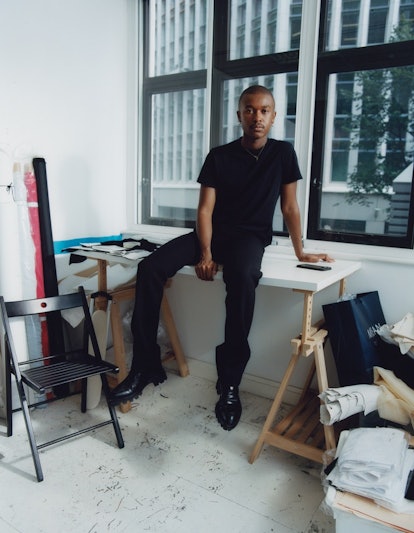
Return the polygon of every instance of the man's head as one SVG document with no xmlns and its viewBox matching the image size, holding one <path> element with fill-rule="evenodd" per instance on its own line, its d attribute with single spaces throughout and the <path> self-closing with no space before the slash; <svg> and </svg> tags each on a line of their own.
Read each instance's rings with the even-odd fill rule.
<svg viewBox="0 0 414 533">
<path fill-rule="evenodd" d="M 269 132 L 276 116 L 275 103 L 272 93 L 265 86 L 255 85 L 244 90 L 239 99 L 239 103 L 237 115 L 243 130 L 243 138 L 246 143 L 250 145 L 259 145 L 266 141 Z"/>
<path fill-rule="evenodd" d="M 273 107 L 275 108 L 275 103 L 273 95 L 271 91 L 267 88 L 261 85 L 254 85 L 244 89 L 239 98 L 238 107 L 239 111 L 240 110 L 242 101 L 245 96 L 257 94 L 261 94 L 266 95 L 271 99 L 273 103 Z"/>
</svg>

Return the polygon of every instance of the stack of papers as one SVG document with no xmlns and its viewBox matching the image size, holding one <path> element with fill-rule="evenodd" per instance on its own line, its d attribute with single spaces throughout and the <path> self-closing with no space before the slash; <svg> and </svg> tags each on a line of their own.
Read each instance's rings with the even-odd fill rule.
<svg viewBox="0 0 414 533">
<path fill-rule="evenodd" d="M 83 243 L 79 246 L 72 247 L 71 250 L 76 253 L 76 250 L 83 251 L 90 251 L 101 252 L 112 255 L 117 256 L 121 256 L 128 259 L 134 260 L 142 258 L 148 256 L 151 252 L 144 250 L 131 250 L 122 246 L 114 245 L 108 245 L 97 243 Z"/>
<path fill-rule="evenodd" d="M 396 511 L 414 513 L 414 502 L 405 499 L 405 493 L 410 474 L 414 467 L 414 451 L 408 448 L 407 434 L 401 430 L 393 428 L 358 428 L 350 431 L 343 431 L 340 436 L 336 456 L 336 465 L 327 477 L 327 481 L 340 490 L 346 491 L 373 499 L 378 504 Z"/>
</svg>

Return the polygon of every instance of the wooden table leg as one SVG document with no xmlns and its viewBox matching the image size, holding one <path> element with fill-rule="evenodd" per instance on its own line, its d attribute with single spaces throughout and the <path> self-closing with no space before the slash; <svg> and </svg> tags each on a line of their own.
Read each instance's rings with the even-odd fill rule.
<svg viewBox="0 0 414 533">
<path fill-rule="evenodd" d="M 319 407 L 320 403 L 314 394 L 310 398 L 310 386 L 316 369 L 319 394 L 328 388 L 328 383 L 323 346 L 328 331 L 321 328 L 321 324 L 311 325 L 312 316 L 313 292 L 298 290 L 304 294 L 304 301 L 301 336 L 291 341 L 293 352 L 286 371 L 268 414 L 263 428 L 249 459 L 250 464 L 254 462 L 260 453 L 265 442 L 269 444 L 315 461 L 322 462 L 323 452 L 322 446 L 327 450 L 336 448 L 336 441 L 333 426 L 323 426 L 323 434 L 319 417 Z M 275 424 L 276 417 L 282 403 L 283 397 L 300 356 L 309 357 L 312 353 L 314 357 L 313 362 L 298 403 L 286 417 L 280 422 Z M 340 292 L 344 292 L 344 283 L 341 281 Z"/>
<path fill-rule="evenodd" d="M 276 416 L 280 408 L 283 398 L 285 392 L 300 355 L 299 349 L 295 351 L 292 356 L 288 366 L 268 414 L 264 425 L 262 431 L 252 452 L 249 461 L 252 464 L 261 452 L 266 436 L 273 426 Z"/>
<path fill-rule="evenodd" d="M 107 261 L 105 260 L 99 259 L 97 260 L 98 270 L 98 291 L 101 291 L 106 292 L 107 290 Z"/>
</svg>

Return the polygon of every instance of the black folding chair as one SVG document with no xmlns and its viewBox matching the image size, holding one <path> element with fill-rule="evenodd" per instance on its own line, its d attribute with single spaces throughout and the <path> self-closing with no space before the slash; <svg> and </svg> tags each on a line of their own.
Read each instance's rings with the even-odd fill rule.
<svg viewBox="0 0 414 533">
<path fill-rule="evenodd" d="M 23 414 L 38 482 L 43 480 L 43 475 L 38 450 L 110 424 L 113 426 L 119 448 L 124 448 L 124 443 L 114 406 L 109 403 L 109 388 L 106 373 L 117 373 L 118 369 L 115 365 L 102 360 L 86 297 L 81 286 L 78 293 L 69 294 L 30 300 L 7 302 L 0 296 L 1 314 L 5 338 L 6 387 L 7 405 L 7 435 L 11 436 L 13 431 L 12 420 L 13 412 L 22 410 Z M 109 410 L 110 418 L 78 431 L 71 431 L 65 435 L 40 444 L 36 443 L 29 409 L 41 403 L 48 403 L 59 398 L 59 394 L 54 393 L 69 384 L 81 380 L 81 411 L 86 413 L 87 378 L 99 374 L 102 381 L 102 390 Z M 13 320 L 31 315 L 39 315 L 44 321 L 45 315 L 59 318 L 62 311 L 79 307 L 83 313 L 83 344 L 81 349 L 61 350 L 56 353 L 31 359 L 29 341 L 28 346 L 29 358 L 24 354 L 24 360 L 19 360 L 16 349 L 16 343 L 13 339 L 11 324 Z M 11 374 L 15 377 L 21 407 L 13 410 L 11 398 Z M 26 386 L 38 393 L 46 396 L 46 400 L 29 403 Z M 37 411 L 47 416 L 47 409 Z M 94 355 L 89 354 L 90 346 L 92 346 Z"/>
</svg>

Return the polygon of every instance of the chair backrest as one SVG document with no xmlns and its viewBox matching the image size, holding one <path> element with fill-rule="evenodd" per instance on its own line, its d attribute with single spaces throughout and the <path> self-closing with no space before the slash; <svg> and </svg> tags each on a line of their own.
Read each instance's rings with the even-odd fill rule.
<svg viewBox="0 0 414 533">
<path fill-rule="evenodd" d="M 8 318 L 60 311 L 83 306 L 82 292 L 81 292 L 36 299 L 28 300 L 5 302 Z"/>
<path fill-rule="evenodd" d="M 70 309 L 79 308 L 83 308 L 84 324 L 84 347 L 90 338 L 95 355 L 101 360 L 101 356 L 87 301 L 83 287 L 79 287 L 79 292 L 61 295 L 27 300 L 5 302 L 3 297 L 0 296 L 0 305 L 3 324 L 10 346 L 12 353 L 14 350 L 12 336 L 9 320 L 11 318 L 23 317 L 31 315 L 39 315 L 51 313 L 58 313 Z"/>
</svg>

